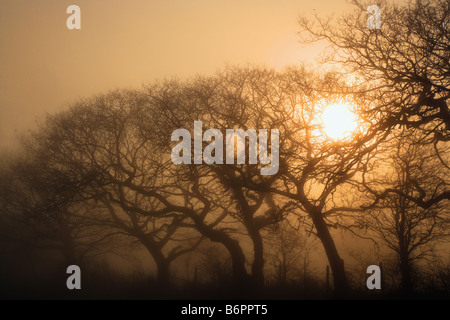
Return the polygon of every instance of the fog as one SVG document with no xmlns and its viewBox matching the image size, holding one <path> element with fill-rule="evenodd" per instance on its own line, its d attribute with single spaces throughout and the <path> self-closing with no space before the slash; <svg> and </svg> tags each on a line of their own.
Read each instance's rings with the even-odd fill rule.
<svg viewBox="0 0 450 320">
<path fill-rule="evenodd" d="M 2 0 L 0 4 L 0 214 L 1 298 L 278 298 L 418 298 L 449 297 L 449 164 L 450 150 L 448 22 L 450 13 L 444 2 L 380 3 L 382 27 L 370 28 L 368 1 L 324 0 L 179 0 L 41 1 Z M 81 30 L 68 30 L 66 7 L 75 4 L 81 9 Z M 68 265 L 81 266 L 83 289 L 66 287 Z M 380 266 L 376 291 L 366 283 L 368 266 Z M 229 130 L 255 130 L 253 137 L 226 141 Z M 261 143 L 261 129 L 271 144 Z M 327 115 L 336 104 L 342 108 Z M 197 134 L 194 123 L 202 126 Z"/>
<path fill-rule="evenodd" d="M 11 147 L 23 131 L 29 128 L 46 113 L 60 110 L 76 99 L 117 88 L 138 87 L 153 80 L 175 77 L 188 77 L 197 74 L 210 74 L 228 64 L 266 64 L 279 68 L 305 60 L 314 63 L 319 49 L 313 50 L 298 43 L 296 19 L 299 13 L 311 13 L 315 10 L 324 14 L 339 12 L 349 7 L 345 0 L 335 1 L 322 0 L 313 2 L 304 0 L 260 1 L 209 1 L 205 0 L 183 1 L 112 0 L 107 2 L 82 0 L 75 2 L 81 8 L 82 20 L 82 30 L 73 31 L 66 29 L 66 8 L 72 3 L 49 0 L 36 1 L 18 0 L 3 0 L 0 5 L 0 69 L 0 147 Z"/>
</svg>

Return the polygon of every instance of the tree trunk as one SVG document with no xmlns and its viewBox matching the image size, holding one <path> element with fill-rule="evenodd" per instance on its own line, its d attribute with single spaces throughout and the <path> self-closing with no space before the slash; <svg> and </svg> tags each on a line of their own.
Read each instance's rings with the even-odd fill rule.
<svg viewBox="0 0 450 320">
<path fill-rule="evenodd" d="M 399 199 L 399 205 L 398 212 L 399 220 L 397 232 L 398 237 L 399 253 L 399 265 L 401 276 L 401 289 L 403 293 L 411 293 L 413 290 L 413 285 L 411 275 L 412 270 L 411 269 L 409 249 L 410 241 L 409 242 L 410 237 L 408 235 L 411 230 L 409 222 L 407 210 L 408 210 L 407 201 L 404 197 Z"/>
<path fill-rule="evenodd" d="M 327 255 L 328 260 L 332 271 L 334 282 L 334 289 L 336 296 L 340 297 L 344 297 L 349 294 L 350 288 L 346 275 L 344 265 L 344 261 L 340 257 L 336 247 L 333 239 L 330 233 L 327 225 L 320 212 L 312 212 L 311 215 L 314 224 L 317 231 L 317 234 L 322 243 Z"/>
<path fill-rule="evenodd" d="M 413 286 L 411 274 L 412 272 L 411 266 L 409 260 L 408 254 L 405 252 L 401 252 L 399 257 L 400 259 L 399 265 L 401 274 L 401 288 L 404 293 L 411 293 L 413 290 Z"/>
<path fill-rule="evenodd" d="M 197 217 L 192 217 L 195 223 L 198 231 L 209 239 L 213 242 L 222 243 L 230 254 L 232 261 L 232 268 L 233 276 L 235 283 L 239 286 L 245 287 L 248 281 L 248 275 L 245 266 L 245 256 L 239 244 L 239 242 L 233 239 L 224 232 L 220 230 L 216 230 L 210 227 L 204 223 L 201 219 Z"/>
<path fill-rule="evenodd" d="M 157 267 L 157 282 L 158 288 L 163 289 L 167 289 L 170 285 L 170 274 L 169 270 L 170 264 L 170 259 L 166 258 L 158 245 L 153 241 L 144 235 L 139 237 L 140 242 L 144 245 L 151 255 L 155 262 Z"/>
<path fill-rule="evenodd" d="M 254 213 L 255 215 L 255 209 L 250 208 L 249 204 L 245 196 L 242 188 L 234 185 L 233 190 L 235 196 L 238 201 L 242 215 L 244 224 L 247 230 L 248 234 L 252 241 L 253 245 L 254 257 L 252 265 L 252 271 L 251 278 L 253 287 L 257 289 L 264 287 L 264 274 L 263 270 L 264 266 L 264 262 L 263 241 L 258 228 L 255 224 Z"/>
<path fill-rule="evenodd" d="M 245 256 L 237 243 L 230 243 L 226 242 L 228 243 L 223 243 L 228 250 L 230 254 L 232 259 L 233 271 L 233 277 L 238 286 L 246 286 L 248 282 L 248 276 L 247 272 L 245 268 Z"/>
<path fill-rule="evenodd" d="M 264 264 L 264 260 L 263 243 L 262 238 L 259 232 L 256 228 L 255 230 L 249 230 L 249 235 L 252 239 L 254 252 L 254 260 L 252 264 L 252 281 L 256 287 L 261 288 L 264 286 L 264 270 L 263 272 Z"/>
<path fill-rule="evenodd" d="M 164 259 L 162 260 L 157 262 L 157 269 L 158 267 L 157 274 L 157 284 L 159 288 L 167 289 L 170 285 L 169 270 L 169 263 L 168 259 Z"/>
<path fill-rule="evenodd" d="M 76 256 L 75 249 L 75 243 L 73 238 L 71 234 L 71 230 L 65 222 L 60 222 L 59 225 L 59 236 L 61 240 L 63 245 L 62 248 L 62 253 L 64 256 L 64 258 L 66 266 L 73 265 L 78 265 L 79 262 Z"/>
</svg>

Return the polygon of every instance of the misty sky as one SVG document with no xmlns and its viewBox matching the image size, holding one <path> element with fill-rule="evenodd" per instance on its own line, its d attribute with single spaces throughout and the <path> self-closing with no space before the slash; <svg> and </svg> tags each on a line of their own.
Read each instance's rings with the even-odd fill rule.
<svg viewBox="0 0 450 320">
<path fill-rule="evenodd" d="M 48 112 L 55 112 L 80 97 L 85 97 L 117 88 L 138 87 L 153 80 L 177 76 L 181 78 L 197 74 L 210 74 L 228 64 L 266 64 L 279 69 L 288 64 L 297 64 L 302 61 L 313 63 L 321 49 L 299 45 L 297 18 L 300 13 L 311 14 L 314 9 L 322 16 L 352 8 L 345 0 L 112 0 L 74 0 L 70 1 L 54 0 L 0 0 L 0 149 L 12 147 L 16 136 L 32 126 Z M 82 30 L 67 30 L 66 25 L 66 9 L 71 3 L 81 7 Z"/>
</svg>

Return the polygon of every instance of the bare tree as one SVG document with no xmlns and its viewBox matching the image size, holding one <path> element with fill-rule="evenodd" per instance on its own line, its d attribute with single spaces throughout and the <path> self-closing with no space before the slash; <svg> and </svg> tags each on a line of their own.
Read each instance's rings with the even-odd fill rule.
<svg viewBox="0 0 450 320">
<path fill-rule="evenodd" d="M 326 106 L 335 102 L 351 101 L 359 107 L 366 102 L 364 97 L 349 94 L 350 88 L 340 81 L 336 74 L 330 73 L 319 76 L 305 68 L 292 68 L 278 74 L 270 70 L 233 70 L 229 75 L 235 77 L 234 82 L 238 83 L 243 82 L 247 86 L 242 90 L 238 91 L 242 101 L 249 100 L 245 113 L 251 113 L 250 119 L 260 128 L 278 128 L 280 132 L 280 167 L 277 175 L 247 179 L 242 176 L 241 183 L 247 188 L 261 192 L 269 192 L 293 202 L 308 214 L 317 235 L 323 245 L 333 271 L 336 293 L 344 294 L 350 290 L 343 263 L 330 231 L 331 226 L 340 227 L 336 220 L 346 212 L 361 211 L 361 208 L 349 206 L 344 198 L 336 196 L 339 191 L 354 183 L 352 179 L 360 178 L 364 168 L 365 156 L 374 150 L 389 135 L 389 130 L 381 130 L 379 123 L 369 120 L 365 123 L 349 137 L 338 141 L 328 138 L 324 132 L 320 116 Z M 242 122 L 246 127 L 250 127 L 248 123 Z"/>
<path fill-rule="evenodd" d="M 231 191 L 231 199 L 239 205 L 236 215 L 243 223 L 254 244 L 254 252 L 261 252 L 262 246 L 258 244 L 259 228 L 252 234 L 255 222 L 264 221 L 274 223 L 295 204 L 308 214 L 324 247 L 332 268 L 337 292 L 347 292 L 349 287 L 343 262 L 339 255 L 330 231 L 330 226 L 339 226 L 334 219 L 346 211 L 361 211 L 361 208 L 350 208 L 344 200 L 334 196 L 364 170 L 365 156 L 377 148 L 379 143 L 389 135 L 389 129 L 381 128 L 378 122 L 368 120 L 364 125 L 364 130 L 356 131 L 351 138 L 335 141 L 326 137 L 319 117 L 328 103 L 345 100 L 354 101 L 359 106 L 366 102 L 363 96 L 349 94 L 351 88 L 340 81 L 336 74 L 330 73 L 319 76 L 305 68 L 291 68 L 279 73 L 269 69 L 248 67 L 244 68 L 229 68 L 214 78 L 199 78 L 182 89 L 171 82 L 162 90 L 164 99 L 159 94 L 154 98 L 161 106 L 159 114 L 164 114 L 167 128 L 166 137 L 176 128 L 192 128 L 192 121 L 199 120 L 208 124 L 208 128 L 218 128 L 223 131 L 228 128 L 255 128 L 280 129 L 280 165 L 278 173 L 272 176 L 261 176 L 258 171 L 262 165 L 230 165 L 206 166 L 206 170 L 212 170 L 218 181 Z M 270 201 L 273 197 L 273 205 L 259 207 L 258 203 Z M 262 264 L 254 258 L 255 274 Z"/>
<path fill-rule="evenodd" d="M 71 183 L 73 177 L 70 172 L 63 173 L 51 169 L 40 155 L 36 155 L 26 150 L 26 153 L 9 160 L 2 169 L 0 180 L 0 206 L 4 222 L 13 226 L 10 231 L 2 234 L 3 241 L 19 243 L 29 248 L 59 250 L 62 254 L 66 265 L 82 263 L 85 257 L 91 255 L 96 255 L 107 250 L 105 246 L 107 238 L 102 231 L 87 223 L 85 218 L 86 208 L 83 204 L 76 201 L 77 196 L 88 182 L 79 180 L 77 185 Z"/>
<path fill-rule="evenodd" d="M 170 185 L 173 179 L 166 171 L 168 158 L 159 154 L 152 140 L 142 134 L 140 112 L 145 101 L 138 92 L 124 91 L 101 96 L 75 104 L 72 109 L 54 116 L 50 116 L 33 138 L 28 147 L 36 154 L 42 155 L 48 166 L 58 173 L 70 172 L 73 178 L 65 183 L 66 188 L 76 188 L 83 181 L 88 181 L 85 188 L 78 190 L 78 201 L 82 201 L 90 207 L 89 216 L 84 218 L 91 224 L 101 227 L 112 235 L 125 235 L 138 240 L 152 255 L 158 268 L 158 282 L 165 288 L 169 280 L 169 265 L 177 257 L 194 249 L 201 239 L 196 232 L 179 232 L 186 217 L 183 212 L 171 210 L 168 198 L 175 196 Z"/>
<path fill-rule="evenodd" d="M 382 22 L 381 29 L 370 29 L 365 25 L 368 18 L 367 9 L 373 2 L 354 0 L 355 12 L 335 20 L 317 17 L 313 19 L 300 18 L 299 22 L 302 30 L 302 40 L 306 42 L 324 40 L 331 44 L 331 50 L 324 58 L 324 62 L 337 63 L 345 74 L 350 74 L 359 92 L 370 97 L 370 102 L 364 110 L 367 118 L 376 118 L 384 127 L 404 126 L 420 135 L 420 143 L 432 145 L 442 165 L 449 171 L 448 155 L 442 154 L 449 140 L 450 118 L 448 103 L 450 96 L 450 84 L 449 80 L 450 68 L 450 32 L 449 27 L 450 1 L 418 0 L 399 5 L 385 1 L 379 1 Z M 418 198 L 408 198 L 426 210 L 437 202 L 450 198 L 450 192 L 446 188 L 439 193 L 431 195 L 421 193 Z M 386 196 L 389 190 L 379 196 Z M 403 198 L 409 196 L 402 193 Z"/>
<path fill-rule="evenodd" d="M 275 281 L 280 287 L 284 287 L 295 282 L 305 284 L 311 275 L 311 254 L 316 247 L 313 238 L 309 237 L 306 231 L 303 231 L 304 226 L 293 227 L 286 219 L 280 224 L 270 228 L 264 238 L 267 250 L 266 255 L 267 262 Z M 295 219 L 292 216 L 290 220 Z"/>
<path fill-rule="evenodd" d="M 273 197 L 270 193 L 263 193 L 248 189 L 242 183 L 241 179 L 256 179 L 259 174 L 259 166 L 237 165 L 227 164 L 227 166 L 219 165 L 207 165 L 181 166 L 172 173 L 180 178 L 178 185 L 185 195 L 201 203 L 208 208 L 220 208 L 221 213 L 217 215 L 217 210 L 210 210 L 200 217 L 196 215 L 194 221 L 197 229 L 212 241 L 222 243 L 227 249 L 231 255 L 235 277 L 241 283 L 248 283 L 242 279 L 248 278 L 245 268 L 245 251 L 238 239 L 248 238 L 253 243 L 253 258 L 250 279 L 254 286 L 261 287 L 264 282 L 264 257 L 263 240 L 261 234 L 262 229 L 279 222 L 287 208 L 275 205 Z M 201 120 L 205 128 L 215 128 L 225 134 L 225 130 L 240 125 L 247 129 L 251 122 L 244 123 L 241 118 L 236 117 L 236 113 L 246 113 L 247 105 L 238 103 L 247 97 L 238 95 L 245 89 L 239 81 L 238 74 L 234 79 L 228 78 L 232 73 L 225 73 L 212 78 L 199 78 L 189 83 L 167 82 L 154 87 L 149 87 L 148 91 L 154 104 L 159 107 L 158 114 L 165 125 L 161 132 L 160 140 L 167 147 L 166 141 L 171 137 L 171 131 L 181 128 L 192 128 L 193 121 Z M 170 147 L 165 151 L 170 154 Z M 248 117 L 253 116 L 248 111 Z M 229 81 L 236 80 L 234 84 Z"/>
<path fill-rule="evenodd" d="M 370 233 L 376 234 L 379 240 L 389 248 L 394 251 L 398 258 L 398 263 L 401 276 L 401 285 L 403 290 L 408 292 L 412 291 L 414 286 L 413 275 L 413 267 L 419 260 L 433 257 L 433 249 L 439 241 L 446 239 L 449 235 L 448 229 L 450 220 L 448 201 L 441 201 L 426 208 L 419 206 L 413 199 L 421 198 L 421 194 L 428 194 L 433 196 L 439 193 L 441 188 L 448 185 L 445 169 L 440 166 L 433 149 L 425 147 L 403 129 L 394 140 L 392 139 L 393 148 L 379 167 L 376 174 L 372 173 L 370 178 L 365 179 L 364 184 L 371 194 L 377 195 L 376 189 L 395 190 L 370 208 L 365 214 L 360 216 L 361 224 L 369 229 Z M 386 167 L 385 162 L 391 164 Z"/>
</svg>

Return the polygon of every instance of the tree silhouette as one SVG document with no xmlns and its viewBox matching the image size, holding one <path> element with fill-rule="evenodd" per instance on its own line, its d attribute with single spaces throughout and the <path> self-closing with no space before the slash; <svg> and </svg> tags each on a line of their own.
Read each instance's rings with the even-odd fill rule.
<svg viewBox="0 0 450 320">
<path fill-rule="evenodd" d="M 52 175 L 57 177 L 69 171 L 72 177 L 71 181 L 66 181 L 65 186 L 76 190 L 79 201 L 85 203 L 89 208 L 89 214 L 85 219 L 90 224 L 100 227 L 114 235 L 121 234 L 138 240 L 152 256 L 158 268 L 158 283 L 163 287 L 167 287 L 169 279 L 169 265 L 174 259 L 194 249 L 201 240 L 198 233 L 185 231 L 181 235 L 178 231 L 186 217 L 183 213 L 169 209 L 167 198 L 172 195 L 170 185 L 172 177 L 168 176 L 165 168 L 170 158 L 159 155 L 151 140 L 141 134 L 139 111 L 143 102 L 141 94 L 130 91 L 116 92 L 77 103 L 69 110 L 48 118 L 39 131 L 34 136 L 29 148 L 34 148 L 34 153 L 39 154 L 53 171 Z M 83 189 L 77 188 L 84 181 L 89 181 Z M 46 186 L 46 179 L 39 181 L 42 186 Z"/>
<path fill-rule="evenodd" d="M 264 252 L 261 231 L 268 226 L 280 222 L 288 206 L 276 206 L 271 194 L 258 192 L 245 187 L 240 180 L 258 178 L 260 166 L 252 165 L 206 165 L 184 165 L 174 166 L 173 175 L 179 177 L 178 186 L 185 196 L 194 198 L 206 208 L 211 208 L 201 215 L 192 215 L 196 229 L 212 241 L 222 243 L 231 254 L 234 276 L 238 283 L 247 283 L 250 279 L 253 286 L 262 287 L 264 282 Z M 148 91 L 152 102 L 158 109 L 157 113 L 165 125 L 159 129 L 161 135 L 159 139 L 168 154 L 172 151 L 168 142 L 173 130 L 181 128 L 191 128 L 194 121 L 201 120 L 205 128 L 216 128 L 225 135 L 225 130 L 233 127 L 249 128 L 251 119 L 246 123 L 235 115 L 248 113 L 247 117 L 251 117 L 243 100 L 248 98 L 244 92 L 246 83 L 245 79 L 239 79 L 238 70 L 229 70 L 212 78 L 198 78 L 191 82 L 183 83 L 173 81 L 150 87 Z M 245 268 L 246 259 L 243 247 L 238 241 L 245 237 L 253 243 L 253 256 L 251 275 L 247 275 Z M 213 208 L 220 208 L 220 212 Z M 155 131 L 154 127 L 148 130 Z"/>
<path fill-rule="evenodd" d="M 27 149 L 25 154 L 15 157 L 6 163 L 2 169 L 0 181 L 0 208 L 5 224 L 14 226 L 9 231 L 5 231 L 2 235 L 5 241 L 20 243 L 25 247 L 40 249 L 53 249 L 61 252 L 66 265 L 82 263 L 85 257 L 91 254 L 95 255 L 108 249 L 103 246 L 108 239 L 103 230 L 87 223 L 85 214 L 87 209 L 84 205 L 76 200 L 77 196 L 90 181 L 87 176 L 85 181 L 78 180 L 76 185 L 74 182 L 72 172 L 62 172 L 51 168 L 42 156 Z"/>
<path fill-rule="evenodd" d="M 160 114 L 165 114 L 166 137 L 176 128 L 192 128 L 192 121 L 202 120 L 207 128 L 276 128 L 280 130 L 280 171 L 272 176 L 262 176 L 257 172 L 261 165 L 221 165 L 203 166 L 204 176 L 211 172 L 226 189 L 231 191 L 231 199 L 238 204 L 237 216 L 244 225 L 254 245 L 254 254 L 261 256 L 260 228 L 271 224 L 295 207 L 307 212 L 325 249 L 332 268 L 337 292 L 346 292 L 349 288 L 343 263 L 339 255 L 329 229 L 330 224 L 339 213 L 355 208 L 348 208 L 343 201 L 335 198 L 336 192 L 364 169 L 365 156 L 376 148 L 379 143 L 389 134 L 389 130 L 381 130 L 378 123 L 365 122 L 363 130 L 357 132 L 349 139 L 335 142 L 325 136 L 319 116 L 327 104 L 351 98 L 363 105 L 364 97 L 348 95 L 350 88 L 338 80 L 335 74 L 329 73 L 320 77 L 304 68 L 292 68 L 279 73 L 269 69 L 250 68 L 230 68 L 215 78 L 200 78 L 183 88 L 173 83 L 161 90 L 165 96 L 158 95 L 154 98 L 161 106 Z M 255 273 L 261 271 L 262 264 L 255 257 L 253 267 Z M 270 209 L 257 212 L 264 200 Z"/>
<path fill-rule="evenodd" d="M 275 283 L 281 287 L 286 287 L 296 282 L 306 285 L 308 280 L 311 261 L 311 253 L 316 249 L 312 237 L 310 238 L 306 232 L 301 232 L 304 227 L 301 223 L 298 227 L 291 226 L 289 221 L 294 220 L 292 216 L 291 220 L 288 218 L 280 224 L 270 228 L 264 238 L 266 243 L 267 252 L 266 255 L 268 267 L 272 269 L 272 273 Z"/>
<path fill-rule="evenodd" d="M 421 193 L 433 195 L 440 193 L 440 189 L 448 184 L 445 170 L 439 166 L 439 161 L 435 156 L 434 151 L 429 145 L 427 149 L 406 131 L 402 130 L 390 142 L 393 146 L 388 155 L 382 161 L 379 156 L 374 165 L 378 167 L 375 174 L 365 180 L 364 184 L 371 194 L 377 194 L 376 189 L 388 189 L 399 191 L 390 193 L 382 200 L 371 206 L 367 213 L 360 216 L 360 224 L 368 228 L 370 233 L 375 233 L 382 242 L 395 252 L 398 258 L 398 262 L 401 275 L 401 287 L 406 292 L 412 292 L 414 285 L 412 274 L 415 263 L 420 260 L 430 257 L 436 244 L 449 236 L 448 230 L 450 219 L 448 203 L 442 201 L 427 208 L 420 207 L 413 199 L 419 198 Z"/>
<path fill-rule="evenodd" d="M 331 44 L 331 51 L 324 57 L 324 62 L 338 63 L 345 74 L 351 74 L 358 91 L 371 97 L 369 106 L 365 108 L 367 117 L 375 117 L 387 127 L 404 126 L 421 136 L 421 143 L 433 145 L 437 156 L 448 170 L 448 157 L 441 150 L 449 140 L 450 116 L 448 105 L 450 94 L 449 76 L 450 72 L 449 27 L 450 1 L 411 1 L 404 5 L 396 5 L 381 1 L 382 26 L 380 30 L 372 30 L 366 27 L 367 9 L 371 2 L 363 2 L 355 0 L 356 11 L 352 14 L 344 16 L 336 20 L 318 18 L 313 20 L 302 17 L 298 20 L 302 30 L 303 42 L 325 40 Z M 441 193 L 432 195 L 425 194 L 411 200 L 423 208 L 427 208 L 440 201 L 450 198 L 450 192 L 444 189 Z M 379 196 L 384 198 L 388 191 Z"/>
</svg>

